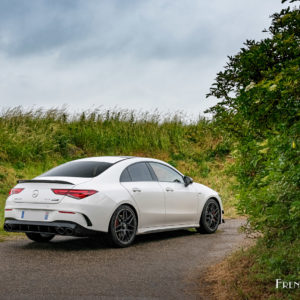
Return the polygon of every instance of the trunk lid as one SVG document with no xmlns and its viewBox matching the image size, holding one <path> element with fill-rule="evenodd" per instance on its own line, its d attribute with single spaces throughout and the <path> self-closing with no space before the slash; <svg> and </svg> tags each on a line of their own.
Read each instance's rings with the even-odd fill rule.
<svg viewBox="0 0 300 300">
<path fill-rule="evenodd" d="M 14 188 L 23 188 L 23 191 L 17 194 L 10 195 L 15 203 L 24 203 L 47 204 L 55 204 L 60 203 L 65 196 L 63 195 L 58 195 L 53 193 L 52 189 L 72 189 L 78 184 L 91 180 L 91 178 L 65 177 L 37 177 L 32 180 L 19 180 L 17 186 Z"/>
</svg>

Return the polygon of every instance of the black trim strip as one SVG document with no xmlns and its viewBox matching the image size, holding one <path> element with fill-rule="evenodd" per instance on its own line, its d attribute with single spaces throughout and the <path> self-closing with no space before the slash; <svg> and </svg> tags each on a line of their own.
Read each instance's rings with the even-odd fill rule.
<svg viewBox="0 0 300 300">
<path fill-rule="evenodd" d="M 92 224 L 89 218 L 84 214 L 82 214 L 87 224 L 87 226 L 92 226 Z"/>
<path fill-rule="evenodd" d="M 149 162 L 146 162 L 146 164 L 150 172 L 153 179 L 153 180 L 158 182 L 158 179 L 152 167 Z"/>
<path fill-rule="evenodd" d="M 32 179 L 34 180 L 18 180 L 17 183 L 48 183 L 65 184 L 69 184 L 73 185 L 75 184 L 67 181 L 55 180 L 40 180 L 36 179 L 38 180 Z"/>
<path fill-rule="evenodd" d="M 134 156 L 119 156 L 123 158 L 122 159 L 114 163 L 112 163 L 112 164 L 109 168 L 114 165 L 125 160 L 132 159 L 133 158 L 137 158 Z M 105 169 L 104 173 L 106 171 Z"/>
</svg>

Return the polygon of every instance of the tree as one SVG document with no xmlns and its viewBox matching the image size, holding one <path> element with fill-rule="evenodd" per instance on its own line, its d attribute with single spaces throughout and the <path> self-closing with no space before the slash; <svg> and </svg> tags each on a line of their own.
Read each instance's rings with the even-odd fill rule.
<svg viewBox="0 0 300 300">
<path fill-rule="evenodd" d="M 240 52 L 233 56 L 228 57 L 228 62 L 224 70 L 218 73 L 207 97 L 212 96 L 221 99 L 219 103 L 207 111 L 213 114 L 217 124 L 231 134 L 237 158 L 236 171 L 239 183 L 239 201 L 238 208 L 240 212 L 249 216 L 249 221 L 253 230 L 261 231 L 267 241 L 271 242 L 278 238 L 292 241 L 299 238 L 300 218 L 300 163 L 299 159 L 300 113 L 300 16 L 298 7 L 288 7 L 271 16 L 272 20 L 271 26 L 265 31 L 270 36 L 260 41 L 247 40 Z"/>
</svg>

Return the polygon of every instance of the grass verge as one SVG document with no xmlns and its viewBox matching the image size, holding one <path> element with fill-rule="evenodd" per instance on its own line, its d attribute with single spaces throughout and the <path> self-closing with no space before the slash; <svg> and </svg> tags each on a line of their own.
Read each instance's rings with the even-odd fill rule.
<svg viewBox="0 0 300 300">
<path fill-rule="evenodd" d="M 276 290 L 276 279 L 281 279 L 285 281 L 291 280 L 297 276 L 297 265 L 299 273 L 299 240 L 287 245 L 279 242 L 270 247 L 265 242 L 261 237 L 257 242 L 253 241 L 252 246 L 244 247 L 239 250 L 218 264 L 208 269 L 201 279 L 201 286 L 200 295 L 204 296 L 208 294 L 212 295 L 212 299 L 225 300 L 229 299 L 244 300 L 256 299 L 281 300 L 293 300 L 300 299 L 300 289 L 284 289 L 280 287 Z M 276 263 L 285 263 L 287 272 L 284 275 L 279 268 L 274 267 L 275 260 L 281 252 L 283 258 Z M 292 274 L 289 272 L 295 272 Z"/>
</svg>

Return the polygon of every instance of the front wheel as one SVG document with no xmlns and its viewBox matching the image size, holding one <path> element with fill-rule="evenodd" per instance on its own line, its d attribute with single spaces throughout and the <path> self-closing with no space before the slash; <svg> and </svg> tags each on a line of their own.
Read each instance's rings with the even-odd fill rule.
<svg viewBox="0 0 300 300">
<path fill-rule="evenodd" d="M 54 234 L 38 233 L 25 233 L 27 237 L 31 240 L 32 240 L 36 242 L 47 242 L 54 238 L 55 235 Z"/>
<path fill-rule="evenodd" d="M 209 199 L 204 206 L 201 216 L 200 222 L 200 226 L 197 230 L 198 232 L 207 234 L 211 234 L 215 232 L 218 228 L 219 223 L 220 219 L 220 209 L 218 204 L 216 200 L 214 199 Z"/>
<path fill-rule="evenodd" d="M 127 205 L 121 205 L 114 213 L 111 219 L 109 229 L 109 235 L 110 239 L 114 246 L 121 247 L 126 247 L 132 244 L 135 238 L 137 229 L 137 218 L 135 213 L 131 207 Z"/>
</svg>

